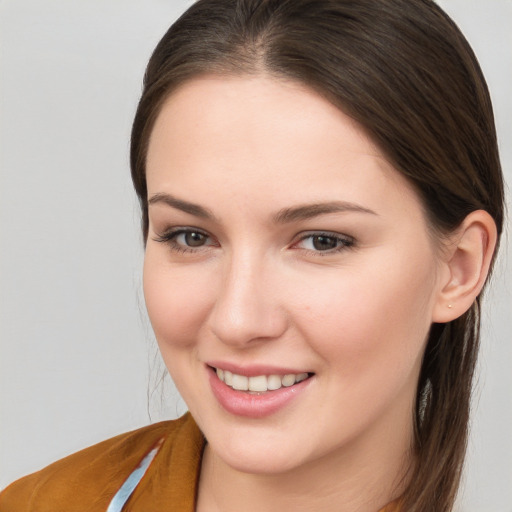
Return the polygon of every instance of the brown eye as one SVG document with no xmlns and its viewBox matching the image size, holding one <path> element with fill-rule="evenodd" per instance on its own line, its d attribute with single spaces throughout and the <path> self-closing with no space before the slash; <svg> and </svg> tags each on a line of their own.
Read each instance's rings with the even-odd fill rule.
<svg viewBox="0 0 512 512">
<path fill-rule="evenodd" d="M 311 237 L 311 243 L 315 250 L 322 251 L 331 250 L 337 248 L 339 242 L 339 238 L 321 235 Z"/>
<path fill-rule="evenodd" d="M 199 232 L 189 231 L 191 232 L 186 232 L 182 234 L 185 244 L 190 247 L 198 247 L 203 246 L 206 242 L 208 238 L 205 234 Z"/>
<path fill-rule="evenodd" d="M 180 252 L 193 252 L 208 248 L 215 245 L 215 243 L 211 236 L 204 232 L 189 228 L 183 228 L 174 228 L 154 238 L 155 241 L 167 244 L 173 251 Z"/>
<path fill-rule="evenodd" d="M 300 241 L 293 245 L 293 248 L 298 249 L 304 249 L 310 252 L 318 254 L 334 254 L 345 250 L 353 246 L 355 242 L 353 238 L 342 234 L 325 232 L 327 233 L 318 232 L 314 233 L 304 235 Z"/>
</svg>

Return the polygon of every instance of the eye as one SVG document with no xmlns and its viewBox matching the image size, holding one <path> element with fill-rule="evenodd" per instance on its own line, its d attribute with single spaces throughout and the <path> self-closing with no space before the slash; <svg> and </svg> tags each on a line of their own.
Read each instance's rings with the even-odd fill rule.
<svg viewBox="0 0 512 512">
<path fill-rule="evenodd" d="M 188 232 L 183 232 L 177 235 L 175 238 L 176 243 L 190 247 L 199 247 L 205 245 L 209 237 L 203 233 L 195 231 L 186 231 Z"/>
<path fill-rule="evenodd" d="M 192 228 L 186 228 L 181 227 L 170 229 L 154 238 L 155 241 L 168 244 L 173 251 L 180 252 L 192 252 L 216 245 L 210 236 L 205 232 Z"/>
<path fill-rule="evenodd" d="M 345 235 L 342 235 L 334 233 L 310 233 L 302 236 L 301 238 L 293 247 L 309 251 L 327 253 L 339 252 L 354 245 L 354 239 Z"/>
</svg>

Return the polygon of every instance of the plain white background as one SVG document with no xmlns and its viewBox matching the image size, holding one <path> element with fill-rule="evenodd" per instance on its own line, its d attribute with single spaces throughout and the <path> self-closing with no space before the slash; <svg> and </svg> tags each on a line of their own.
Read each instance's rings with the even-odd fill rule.
<svg viewBox="0 0 512 512">
<path fill-rule="evenodd" d="M 0 489 L 18 477 L 38 469 L 67 454 L 111 436 L 161 419 L 175 417 L 186 410 L 170 384 L 163 393 L 156 387 L 162 371 L 144 308 L 141 287 L 142 250 L 137 205 L 129 178 L 128 151 L 130 126 L 137 102 L 144 68 L 152 49 L 174 19 L 192 2 L 183 0 L 91 0 L 73 3 L 68 0 L 0 0 L 0 250 Z M 472 512 L 512 512 L 512 275 L 510 265 L 510 242 L 505 235 L 500 261 L 484 315 L 484 333 L 473 424 L 461 510 Z M 508 182 L 512 183 L 512 9 L 512 0 L 443 0 L 442 5 L 452 15 L 474 47 L 489 82 L 495 108 L 504 169 Z"/>
</svg>

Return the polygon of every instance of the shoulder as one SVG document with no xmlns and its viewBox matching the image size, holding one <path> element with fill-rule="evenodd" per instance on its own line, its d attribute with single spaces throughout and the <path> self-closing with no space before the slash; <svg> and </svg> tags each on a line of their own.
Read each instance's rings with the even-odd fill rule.
<svg viewBox="0 0 512 512">
<path fill-rule="evenodd" d="M 34 511 L 43 512 L 50 512 L 82 510 L 86 502 L 89 511 L 106 509 L 111 498 L 117 491 L 129 474 L 133 471 L 148 452 L 164 439 L 166 444 L 171 443 L 179 433 L 190 428 L 191 418 L 188 414 L 177 420 L 162 422 L 120 435 L 75 453 L 54 463 L 40 471 L 20 479 L 9 486 L 0 494 L 0 512 Z"/>
</svg>

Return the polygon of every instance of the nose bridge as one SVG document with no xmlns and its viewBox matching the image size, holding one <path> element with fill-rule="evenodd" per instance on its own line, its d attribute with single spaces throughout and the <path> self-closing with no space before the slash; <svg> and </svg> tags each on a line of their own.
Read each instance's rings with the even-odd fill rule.
<svg viewBox="0 0 512 512">
<path fill-rule="evenodd" d="M 280 305 L 273 278 L 273 267 L 264 255 L 247 247 L 232 253 L 226 260 L 221 274 L 219 278 L 218 292 L 211 316 L 211 327 L 216 337 L 225 343 L 240 346 L 259 340 L 266 340 L 280 336 L 286 328 L 286 316 Z"/>
</svg>

